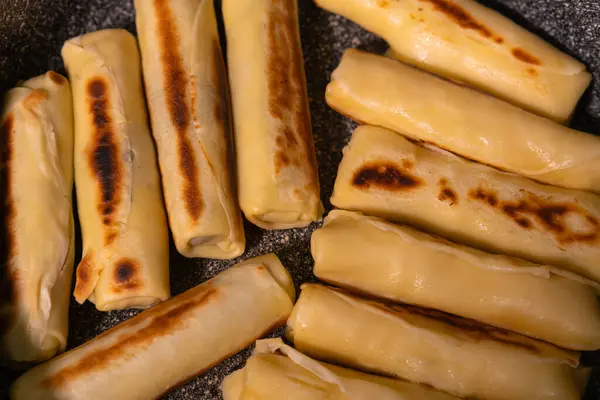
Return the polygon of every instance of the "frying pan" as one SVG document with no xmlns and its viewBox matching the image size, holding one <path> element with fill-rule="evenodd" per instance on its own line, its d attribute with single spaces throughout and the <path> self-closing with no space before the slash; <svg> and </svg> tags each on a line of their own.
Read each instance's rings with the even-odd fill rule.
<svg viewBox="0 0 600 400">
<path fill-rule="evenodd" d="M 135 32 L 134 10 L 132 0 L 0 0 L 0 91 L 4 92 L 12 87 L 20 80 L 38 75 L 50 69 L 65 73 L 59 49 L 68 38 L 99 29 L 119 27 Z M 348 141 L 355 124 L 328 108 L 324 100 L 325 87 L 345 48 L 355 47 L 382 54 L 387 47 L 382 40 L 366 32 L 351 22 L 318 9 L 311 0 L 299 0 L 302 42 L 305 60 L 313 128 L 319 168 L 323 201 L 327 209 L 332 209 L 329 201 L 337 168 L 342 156 L 341 150 Z M 498 10 L 559 48 L 585 63 L 594 76 L 594 82 L 579 104 L 571 125 L 577 129 L 600 135 L 600 0 L 479 0 L 484 4 Z M 312 261 L 309 250 L 310 233 L 319 225 L 314 223 L 309 228 L 280 231 L 264 231 L 246 222 L 247 250 L 243 257 L 229 261 L 187 259 L 179 255 L 171 242 L 171 265 L 170 276 L 173 295 L 178 294 L 212 277 L 224 269 L 243 259 L 268 252 L 275 252 L 290 271 L 298 288 L 301 283 L 316 280 L 311 271 Z M 131 310 L 103 313 L 97 311 L 90 302 L 80 305 L 72 301 L 70 311 L 69 349 L 78 346 L 139 312 Z M 247 349 L 167 395 L 164 399 L 221 399 L 220 384 L 225 376 L 243 365 L 251 351 Z M 19 374 L 0 368 L 0 399 L 8 399 L 8 387 Z M 600 400 L 600 368 L 596 367 L 584 399 Z M 589 353 L 584 355 L 583 362 L 589 365 L 600 365 L 600 354 Z M 76 261 L 81 257 L 81 239 L 78 232 Z M 169 363 L 175 360 L 165 360 L 165 369 Z M 272 334 L 281 335 L 281 330 Z"/>
</svg>

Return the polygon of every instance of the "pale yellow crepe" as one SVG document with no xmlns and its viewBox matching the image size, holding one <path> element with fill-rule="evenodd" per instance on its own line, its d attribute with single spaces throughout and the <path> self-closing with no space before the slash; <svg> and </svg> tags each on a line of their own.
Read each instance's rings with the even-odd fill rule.
<svg viewBox="0 0 600 400">
<path fill-rule="evenodd" d="M 116 29 L 95 32 L 71 39 L 63 45 L 62 56 L 71 81 L 74 105 L 74 124 L 75 142 L 74 147 L 75 181 L 83 244 L 83 258 L 77 268 L 74 296 L 79 303 L 89 300 L 101 311 L 133 307 L 146 308 L 170 297 L 168 269 L 168 232 L 153 141 L 147 123 L 147 117 L 142 89 L 139 55 L 134 37 L 125 30 Z"/>
<path fill-rule="evenodd" d="M 591 81 L 591 75 L 582 63 L 553 47 L 538 37 L 522 28 L 506 17 L 471 0 L 314 0 L 318 5 L 328 10 L 342 15 L 358 23 L 366 29 L 383 37 L 393 49 L 392 55 L 401 60 L 438 74 L 467 83 L 526 109 L 564 123 L 571 115 L 577 102 Z"/>
<path fill-rule="evenodd" d="M 162 303 L 115 327 L 83 345 L 29 371 L 11 386 L 11 400 L 39 400 L 51 398 L 65 400 L 123 399 L 134 400 L 159 399 L 172 388 L 196 376 L 246 347 L 266 333 L 283 324 L 292 310 L 295 294 L 291 277 L 275 255 L 270 254 L 248 260 L 222 272 L 214 278 L 166 302 Z"/>
<path fill-rule="evenodd" d="M 331 201 L 338 208 L 357 211 L 413 225 L 452 240 L 493 252 L 516 256 L 541 264 L 555 265 L 600 283 L 600 197 L 591 193 L 543 185 L 517 175 L 502 172 L 484 165 L 471 162 L 431 146 L 423 147 L 410 142 L 397 133 L 382 128 L 363 126 L 357 129 L 345 151 L 338 172 Z"/>
<path fill-rule="evenodd" d="M 574 400 L 580 398 L 580 383 L 576 378 L 578 353 L 560 349 L 549 344 L 485 325 L 472 320 L 461 319 L 440 312 L 409 306 L 392 305 L 364 300 L 325 286 L 310 284 L 303 286 L 301 294 L 288 321 L 287 335 L 298 351 L 320 360 L 424 384 L 460 397 L 493 400 L 520 399 L 536 400 L 541 399 Z"/>
<path fill-rule="evenodd" d="M 452 400 L 457 398 L 419 385 L 360 372 L 316 361 L 284 344 L 281 338 L 257 340 L 255 350 L 244 367 L 225 378 L 222 387 L 224 400 L 396 400 Z"/>
<path fill-rule="evenodd" d="M 329 213 L 322 228 L 315 231 L 311 239 L 311 252 L 315 261 L 314 274 L 319 278 L 333 284 L 397 302 L 403 302 L 440 310 L 476 320 L 550 342 L 562 347 L 579 350 L 600 350 L 600 302 L 593 288 L 585 284 L 583 279 L 563 272 L 553 267 L 534 264 L 517 258 L 490 254 L 422 233 L 408 226 L 395 225 L 381 219 L 347 211 L 335 210 Z"/>
<path fill-rule="evenodd" d="M 233 106 L 240 206 L 248 220 L 264 229 L 280 229 L 306 226 L 321 217 L 323 210 L 321 204 L 316 159 L 313 141 L 298 23 L 297 0 L 223 0 L 223 15 L 227 40 L 227 54 Z"/>
<path fill-rule="evenodd" d="M 230 109 L 227 78 L 218 35 L 213 0 L 135 0 L 136 22 L 142 59 L 144 79 L 153 133 L 156 142 L 162 179 L 163 191 L 171 229 L 177 249 L 183 256 L 228 259 L 241 255 L 246 247 L 241 215 L 234 192 L 234 167 L 232 159 Z"/>
<path fill-rule="evenodd" d="M 74 225 L 72 209 L 73 169 L 73 118 L 70 85 L 63 76 L 52 71 L 29 80 L 7 92 L 0 118 L 0 351 L 1 363 L 16 364 L 42 361 L 65 349 L 68 335 L 68 308 L 74 260 Z"/>
<path fill-rule="evenodd" d="M 508 171 L 524 175 L 544 183 L 571 188 L 600 192 L 600 137 L 573 130 L 489 96 L 431 75 L 386 57 L 374 55 L 355 50 L 348 50 L 344 55 L 341 63 L 332 75 L 332 82 L 327 86 L 326 99 L 331 107 L 358 121 L 391 129 L 417 140 L 428 142 L 465 157 Z"/>
</svg>

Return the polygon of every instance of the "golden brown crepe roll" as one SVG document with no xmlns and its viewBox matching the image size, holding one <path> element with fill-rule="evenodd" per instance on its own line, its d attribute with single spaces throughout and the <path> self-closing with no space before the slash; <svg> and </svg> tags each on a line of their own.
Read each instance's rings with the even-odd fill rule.
<svg viewBox="0 0 600 400">
<path fill-rule="evenodd" d="M 538 114 L 563 122 L 570 117 L 577 102 L 591 81 L 591 75 L 583 64 L 555 48 L 500 14 L 479 4 L 473 0 L 314 0 L 319 6 L 355 21 L 366 29 L 383 37 L 393 49 L 392 56 L 406 62 L 450 78 L 465 82 Z"/>
<path fill-rule="evenodd" d="M 333 210 L 327 217 L 322 228 L 315 231 L 311 239 L 311 252 L 315 261 L 314 272 L 317 277 L 333 284 L 393 301 L 403 302 L 440 310 L 470 318 L 550 342 L 562 347 L 579 350 L 600 350 L 600 302 L 593 288 L 585 284 L 583 278 L 569 276 L 553 267 L 538 265 L 516 258 L 490 254 L 425 234 L 407 226 L 398 226 L 380 219 L 352 212 Z"/>
<path fill-rule="evenodd" d="M 257 341 L 254 353 L 248 360 L 244 368 L 225 378 L 222 387 L 224 400 L 281 400 L 284 396 L 286 400 L 451 400 L 457 398 L 419 385 L 369 374 L 319 362 L 308 357 L 288 346 L 279 338 Z"/>
<path fill-rule="evenodd" d="M 142 89 L 139 55 L 134 37 L 123 29 L 99 31 L 71 39 L 63 45 L 62 56 L 71 80 L 74 106 L 75 157 L 75 180 L 83 243 L 83 258 L 77 268 L 74 296 L 80 304 L 88 298 L 101 311 L 133 307 L 146 308 L 170 297 L 168 270 L 168 234 L 154 147 L 148 126 Z"/>
<path fill-rule="evenodd" d="M 320 360 L 424 384 L 460 397 L 495 400 L 518 399 L 550 399 L 573 400 L 581 398 L 579 384 L 575 377 L 579 354 L 560 349 L 549 344 L 485 325 L 439 312 L 410 306 L 391 305 L 364 300 L 325 286 L 311 284 L 304 285 L 299 299 L 288 321 L 287 335 L 293 342 L 297 350 Z"/>
<path fill-rule="evenodd" d="M 326 99 L 331 107 L 360 122 L 392 129 L 417 140 L 431 143 L 462 156 L 546 183 L 571 188 L 600 192 L 600 137 L 570 129 L 489 96 L 444 80 L 386 57 L 373 55 L 356 50 L 347 50 L 340 65 L 332 74 L 332 82 L 327 86 Z"/>
<path fill-rule="evenodd" d="M 219 41 L 213 0 L 136 0 L 136 21 L 142 57 L 142 64 L 153 133 L 157 146 L 164 195 L 171 229 L 178 252 L 186 256 L 227 259 L 241 255 L 246 247 L 241 215 L 233 189 L 234 166 L 231 157 L 231 126 L 227 79 Z"/>
<path fill-rule="evenodd" d="M 65 349 L 68 335 L 68 308 L 74 260 L 74 224 L 72 212 L 73 165 L 73 119 L 70 85 L 63 76 L 52 71 L 29 80 L 8 92 L 4 100 L 4 108 L 0 117 L 0 351 L 2 363 L 18 364 L 46 360 Z"/>
<path fill-rule="evenodd" d="M 52 398 L 67 400 L 121 399 L 140 400 L 159 398 L 172 388 L 199 374 L 246 347 L 271 330 L 283 324 L 292 310 L 295 294 L 291 277 L 275 255 L 269 255 L 253 258 L 223 272 L 214 278 L 111 329 L 87 343 L 27 372 L 11 387 L 11 399 L 16 400 L 37 400 Z"/>
<path fill-rule="evenodd" d="M 363 126 L 357 129 L 345 151 L 338 172 L 331 201 L 338 208 L 357 211 L 413 225 L 455 241 L 474 246 L 493 253 L 503 253 L 541 264 L 553 265 L 600 282 L 600 197 L 591 193 L 543 185 L 517 175 L 502 172 L 484 165 L 471 162 L 433 147 L 422 147 L 410 142 L 397 133 L 382 128 Z"/>
<path fill-rule="evenodd" d="M 240 207 L 249 221 L 265 229 L 281 229 L 305 226 L 321 217 L 323 211 L 321 205 L 315 152 L 313 143 L 298 23 L 297 0 L 223 0 L 223 15 L 227 39 L 228 62 L 232 94 Z"/>
</svg>

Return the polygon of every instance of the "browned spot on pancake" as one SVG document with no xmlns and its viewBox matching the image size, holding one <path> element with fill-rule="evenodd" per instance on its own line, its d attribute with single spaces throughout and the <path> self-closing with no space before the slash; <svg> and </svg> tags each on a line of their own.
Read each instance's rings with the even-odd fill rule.
<svg viewBox="0 0 600 400">
<path fill-rule="evenodd" d="M 457 23 L 461 27 L 465 29 L 477 31 L 482 36 L 493 40 L 497 43 L 502 43 L 503 39 L 495 34 L 488 28 L 478 21 L 468 12 L 462 7 L 450 0 L 421 0 L 419 1 L 431 3 L 435 10 L 445 14 L 450 19 Z"/>
<path fill-rule="evenodd" d="M 124 167 L 122 159 L 119 155 L 119 146 L 117 142 L 117 135 L 110 112 L 112 107 L 109 101 L 109 87 L 105 80 L 99 76 L 89 80 L 87 84 L 87 94 L 94 132 L 89 153 L 89 163 L 91 171 L 99 186 L 100 192 L 100 198 L 98 204 L 98 210 L 106 230 L 105 239 L 105 244 L 109 244 L 112 240 L 110 236 L 115 235 L 114 216 L 121 202 L 120 188 L 123 184 Z"/>
<path fill-rule="evenodd" d="M 93 284 L 92 279 L 92 274 L 94 274 L 93 257 L 93 253 L 89 250 L 82 259 L 76 269 L 76 281 L 75 285 L 74 294 L 76 298 L 87 297 L 88 293 L 92 291 L 91 285 Z"/>
<path fill-rule="evenodd" d="M 494 208 L 498 203 L 497 195 L 493 192 L 487 191 L 481 188 L 480 188 L 469 191 L 469 197 L 472 199 L 482 201 L 487 203 Z"/>
<path fill-rule="evenodd" d="M 541 349 L 537 347 L 535 341 L 503 329 L 487 325 L 475 320 L 455 316 L 436 310 L 413 306 L 404 304 L 402 305 L 380 302 L 370 302 L 371 305 L 382 310 L 391 312 L 396 314 L 411 314 L 431 319 L 459 329 L 471 339 L 477 341 L 483 341 L 487 340 L 499 342 L 504 344 L 522 349 L 534 354 L 541 354 Z"/>
<path fill-rule="evenodd" d="M 402 167 L 405 169 L 412 169 L 414 166 L 414 162 L 411 160 L 406 159 L 402 161 Z"/>
<path fill-rule="evenodd" d="M 10 263 L 15 253 L 17 245 L 13 226 L 17 211 L 14 204 L 13 193 L 13 184 L 12 169 L 14 161 L 14 117 L 12 113 L 7 115 L 0 125 L 0 309 L 7 304 L 13 304 L 17 302 L 17 296 L 16 281 L 18 278 L 15 271 L 13 271 Z M 0 315 L 0 334 L 7 330 L 16 315 Z"/>
<path fill-rule="evenodd" d="M 67 82 L 66 78 L 59 74 L 53 71 L 49 71 L 47 74 L 48 78 L 56 84 L 58 85 L 62 85 L 67 83 Z"/>
<path fill-rule="evenodd" d="M 362 189 L 366 189 L 377 188 L 391 191 L 415 189 L 424 183 L 422 180 L 401 167 L 391 162 L 382 161 L 376 162 L 368 162 L 358 169 L 354 174 L 352 185 Z"/>
<path fill-rule="evenodd" d="M 114 277 L 115 281 L 119 283 L 125 283 L 131 281 L 137 274 L 138 268 L 135 261 L 130 259 L 121 259 L 117 264 Z"/>
<path fill-rule="evenodd" d="M 438 197 L 439 201 L 449 201 L 451 206 L 458 203 L 458 196 L 456 192 L 450 187 L 446 178 L 441 178 L 438 183 L 440 191 Z"/>
<path fill-rule="evenodd" d="M 47 389 L 57 389 L 75 380 L 94 372 L 103 370 L 113 363 L 118 362 L 129 354 L 134 354 L 138 350 L 150 345 L 155 341 L 164 336 L 170 335 L 184 328 L 187 322 L 197 310 L 205 305 L 219 294 L 218 290 L 207 285 L 196 290 L 192 289 L 189 293 L 181 295 L 176 299 L 162 303 L 142 313 L 128 321 L 104 333 L 101 337 L 111 335 L 119 338 L 111 345 L 89 352 L 74 363 L 64 367 L 42 381 L 40 387 Z M 144 325 L 130 333 L 118 334 L 121 330 L 138 325 Z"/>
<path fill-rule="evenodd" d="M 192 143 L 186 133 L 190 125 L 192 115 L 186 97 L 189 83 L 180 50 L 180 39 L 175 22 L 175 17 L 167 0 L 153 0 L 155 15 L 158 24 L 157 28 L 160 45 L 160 54 L 163 73 L 165 99 L 171 120 L 177 132 L 178 152 L 178 167 L 183 181 L 181 194 L 188 214 L 194 222 L 198 220 L 204 206 L 199 186 L 199 175 Z"/>
<path fill-rule="evenodd" d="M 382 8 L 387 8 L 389 5 L 389 0 L 376 0 L 377 5 Z"/>
<path fill-rule="evenodd" d="M 267 68 L 268 110 L 277 127 L 278 133 L 275 138 L 276 150 L 273 161 L 276 175 L 280 174 L 286 167 L 293 166 L 300 169 L 312 191 L 318 191 L 317 170 L 316 159 L 312 135 L 306 90 L 306 86 L 300 40 L 298 32 L 298 20 L 297 11 L 291 2 L 287 0 L 272 0 L 266 25 L 267 33 Z"/>
<path fill-rule="evenodd" d="M 514 201 L 499 201 L 497 195 L 494 191 L 481 188 L 477 188 L 468 194 L 471 199 L 484 202 L 512 220 L 521 227 L 528 230 L 536 228 L 539 230 L 553 235 L 558 243 L 564 245 L 574 243 L 596 243 L 600 237 L 600 227 L 598 222 L 599 218 L 580 206 L 576 201 L 570 202 L 553 201 L 552 199 L 545 199 L 532 193 L 525 192 L 524 198 Z M 568 223 L 568 218 L 576 218 L 585 229 L 581 230 L 574 230 L 572 225 Z"/>
<path fill-rule="evenodd" d="M 523 62 L 535 65 L 540 65 L 542 64 L 541 60 L 529 53 L 523 49 L 518 47 L 511 49 L 511 51 L 514 57 Z"/>
<path fill-rule="evenodd" d="M 536 69 L 534 68 L 528 68 L 527 71 L 529 74 L 530 75 L 534 77 L 538 76 L 538 73 Z"/>
<path fill-rule="evenodd" d="M 117 262 L 113 274 L 113 292 L 130 291 L 139 288 L 142 284 L 139 274 L 140 270 L 139 263 L 135 260 L 128 258 L 123 258 Z"/>
<path fill-rule="evenodd" d="M 48 99 L 48 91 L 41 89 L 34 89 L 26 97 L 23 102 L 26 108 L 32 110 L 39 106 L 40 103 Z"/>
</svg>

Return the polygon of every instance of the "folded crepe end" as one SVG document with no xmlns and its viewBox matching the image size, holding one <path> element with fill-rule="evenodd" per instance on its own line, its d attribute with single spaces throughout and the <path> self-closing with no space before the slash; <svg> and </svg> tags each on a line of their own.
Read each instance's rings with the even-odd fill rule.
<svg viewBox="0 0 600 400">
<path fill-rule="evenodd" d="M 93 293 L 99 278 L 100 271 L 96 268 L 94 266 L 91 253 L 87 253 L 83 258 L 77 267 L 76 272 L 76 280 L 74 294 L 75 299 L 79 304 L 83 304 Z"/>
</svg>

